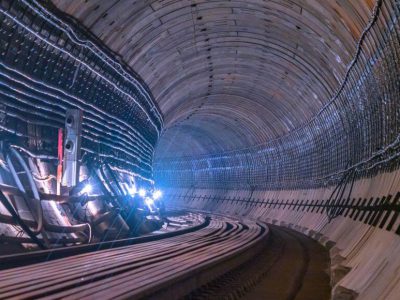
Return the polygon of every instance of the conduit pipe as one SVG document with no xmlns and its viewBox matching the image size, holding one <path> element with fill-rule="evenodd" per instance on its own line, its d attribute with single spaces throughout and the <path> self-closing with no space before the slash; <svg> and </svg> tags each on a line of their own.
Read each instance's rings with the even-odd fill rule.
<svg viewBox="0 0 400 300">
<path fill-rule="evenodd" d="M 86 242 L 90 244 L 91 240 L 92 232 L 90 224 L 86 223 L 77 225 L 67 226 L 62 226 L 50 224 L 44 222 L 44 228 L 50 232 L 61 233 L 76 233 L 84 231 L 87 228 L 89 233 L 87 236 Z M 24 224 L 25 228 L 36 226 L 36 222 L 31 220 L 23 219 L 19 217 L 19 220 L 17 220 L 12 216 L 0 214 L 0 222 L 4 224 L 14 225 L 18 225 L 22 227 L 21 222 Z M 79 238 L 76 240 L 80 242 L 85 242 L 85 239 Z M 55 239 L 51 238 L 46 239 L 51 243 Z M 23 228 L 23 229 L 28 235 L 28 236 L 32 238 L 30 234 Z M 42 241 L 39 239 L 35 236 L 38 241 Z M 2 202 L 4 205 L 3 201 Z"/>
<path fill-rule="evenodd" d="M 32 191 L 34 200 L 35 200 L 36 212 L 31 214 L 36 219 L 37 227 L 32 231 L 38 235 L 43 229 L 43 212 L 40 199 L 39 193 L 37 187 L 30 170 L 21 156 L 18 151 L 11 147 L 10 146 L 10 151 L 6 158 L 12 175 L 18 187 L 22 192 L 26 194 L 26 190 L 23 186 L 11 160 L 10 155 L 12 155 L 16 158 L 26 174 Z"/>
<path fill-rule="evenodd" d="M 30 185 L 32 193 L 33 198 L 37 206 L 37 218 L 36 222 L 37 226 L 35 230 L 32 231 L 36 234 L 41 233 L 43 234 L 43 228 L 51 232 L 62 233 L 73 233 L 85 231 L 87 229 L 89 233 L 87 243 L 91 242 L 92 233 L 92 229 L 89 223 L 85 223 L 77 225 L 66 226 L 62 226 L 50 224 L 45 221 L 43 217 L 43 210 L 41 204 L 41 198 L 33 177 L 28 167 L 19 152 L 13 148 L 10 148 L 10 154 L 14 155 L 24 170 L 28 178 Z M 9 155 L 7 155 L 7 163 L 9 164 L 10 170 L 17 185 L 21 192 L 25 194 L 24 199 L 26 199 L 26 191 L 21 182 L 16 172 Z M 43 240 L 46 240 L 45 236 Z"/>
<path fill-rule="evenodd" d="M 11 215 L 11 220 L 14 220 L 16 224 L 18 224 L 26 233 L 31 239 L 34 242 L 42 249 L 46 249 L 46 247 L 42 242 L 42 241 L 38 239 L 33 231 L 26 224 L 25 220 L 22 220 L 7 199 L 1 190 L 0 193 L 0 201 L 8 211 Z"/>
<path fill-rule="evenodd" d="M 36 159 L 45 160 L 58 160 L 58 158 L 54 156 L 48 155 L 36 154 L 23 147 L 16 145 L 11 144 L 10 147 L 11 148 L 15 151 L 15 149 L 17 149 L 25 153 L 29 156 Z"/>
</svg>

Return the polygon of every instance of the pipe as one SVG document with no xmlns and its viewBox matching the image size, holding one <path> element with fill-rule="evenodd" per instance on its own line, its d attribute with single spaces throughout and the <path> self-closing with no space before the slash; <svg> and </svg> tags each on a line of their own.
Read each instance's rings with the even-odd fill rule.
<svg viewBox="0 0 400 300">
<path fill-rule="evenodd" d="M 11 153 L 16 157 L 20 164 L 23 168 L 28 178 L 32 191 L 34 200 L 35 198 L 37 204 L 37 211 L 38 215 L 37 222 L 38 227 L 37 227 L 36 231 L 40 232 L 43 228 L 43 224 L 46 223 L 45 225 L 46 229 L 53 232 L 66 233 L 80 232 L 85 230 L 87 227 L 89 231 L 88 242 L 89 244 L 91 242 L 91 238 L 92 232 L 90 224 L 86 223 L 78 225 L 66 226 L 57 226 L 49 224 L 43 220 L 43 212 L 41 204 L 41 200 L 40 195 L 35 182 L 31 173 L 28 167 L 19 152 L 13 148 L 10 148 Z M 19 179 L 15 172 L 15 176 Z M 43 236 L 44 240 L 47 239 Z M 22 190 L 25 192 L 25 189 Z"/>
<path fill-rule="evenodd" d="M 43 222 L 43 226 L 47 231 L 61 233 L 74 233 L 83 231 L 87 228 L 89 230 L 89 234 L 88 243 L 90 243 L 92 230 L 90 223 L 85 223 L 77 225 L 65 226 L 54 225 L 47 223 L 45 219 Z M 67 203 L 83 201 L 81 197 L 74 197 L 54 195 L 44 194 L 40 193 L 41 201 L 55 201 L 59 203 Z M 29 194 L 23 192 L 19 189 L 8 185 L 0 184 L 0 192 L 29 199 Z M 12 224 L 16 224 L 11 217 L 0 214 L 0 223 Z M 31 227 L 38 226 L 36 222 L 31 220 L 21 219 L 26 225 Z M 94 196 L 89 200 L 86 201 L 104 200 L 106 196 Z"/>
<path fill-rule="evenodd" d="M 87 239 L 87 243 L 91 242 L 92 233 L 92 229 L 90 224 L 89 223 L 85 223 L 76 225 L 67 226 L 63 226 L 51 224 L 44 222 L 44 227 L 47 231 L 57 233 L 75 233 L 82 232 L 86 229 L 87 229 L 89 233 Z M 19 221 L 23 223 L 26 227 L 32 226 L 32 227 L 36 225 L 35 221 L 19 218 L 19 219 L 18 223 L 12 216 L 4 215 L 0 214 L 0 222 L 5 224 L 14 225 L 20 225 Z"/>
<path fill-rule="evenodd" d="M 10 147 L 13 149 L 17 149 L 21 151 L 22 151 L 28 155 L 33 158 L 44 160 L 58 160 L 58 158 L 54 156 L 48 155 L 36 154 L 23 147 L 16 145 L 11 144 Z"/>
<path fill-rule="evenodd" d="M 105 195 L 83 196 L 71 196 L 51 194 L 47 194 L 39 192 L 40 197 L 41 201 L 53 201 L 59 203 L 70 203 L 94 201 L 105 201 L 111 198 L 116 199 L 120 199 L 122 200 L 130 196 L 119 196 Z M 19 189 L 13 186 L 2 184 L 0 182 L 0 191 L 1 191 L 7 194 L 11 194 L 15 196 L 30 198 L 31 197 L 30 192 L 23 192 Z"/>
<path fill-rule="evenodd" d="M 11 215 L 11 220 L 12 220 L 22 228 L 31 239 L 34 242 L 42 249 L 46 249 L 46 247 L 42 242 L 42 241 L 38 239 L 34 232 L 26 225 L 25 221 L 21 219 L 14 209 L 5 196 L 1 190 L 0 192 L 0 201 L 8 211 Z"/>
<path fill-rule="evenodd" d="M 31 173 L 28 167 L 23 159 L 18 152 L 14 148 L 10 148 L 10 154 L 14 155 L 14 156 L 18 161 L 24 170 L 28 178 L 33 194 L 35 200 L 36 208 L 36 213 L 37 227 L 32 231 L 38 234 L 42 231 L 43 227 L 43 211 L 41 205 L 39 193 L 36 185 L 34 181 Z M 10 168 L 10 170 L 18 188 L 24 193 L 27 193 L 21 182 L 16 172 L 13 164 L 11 160 L 9 155 L 7 155 L 7 162 Z"/>
</svg>

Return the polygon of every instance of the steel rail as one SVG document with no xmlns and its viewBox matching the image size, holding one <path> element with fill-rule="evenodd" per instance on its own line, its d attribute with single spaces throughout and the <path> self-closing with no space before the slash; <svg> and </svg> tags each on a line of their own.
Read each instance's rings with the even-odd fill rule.
<svg viewBox="0 0 400 300">
<path fill-rule="evenodd" d="M 196 226 L 166 234 L 69 248 L 15 256 L 0 257 L 1 266 L 26 259 L 23 264 L 41 261 L 50 254 L 60 257 L 71 255 L 57 260 L 44 262 L 1 271 L 0 294 L 3 299 L 14 298 L 22 299 L 33 298 L 55 299 L 60 298 L 83 298 L 98 296 L 105 299 L 125 298 L 136 299 L 151 296 L 168 296 L 173 292 L 175 298 L 189 293 L 194 289 L 242 263 L 264 247 L 268 232 L 266 225 L 250 221 L 241 222 L 216 216 Z M 196 218 L 196 214 L 190 216 Z"/>
<path fill-rule="evenodd" d="M 104 242 L 73 246 L 66 248 L 53 249 L 13 255 L 0 256 L 0 270 L 18 266 L 28 265 L 29 264 L 48 261 L 79 254 L 90 253 L 95 251 L 104 250 L 115 248 L 123 247 L 135 244 L 148 243 L 146 242 L 156 241 L 177 236 L 188 233 L 194 232 L 208 226 L 210 222 L 210 218 L 206 217 L 199 223 L 194 226 L 183 229 L 156 235 L 147 235 L 139 237 L 116 240 L 117 241 L 104 241 Z"/>
</svg>

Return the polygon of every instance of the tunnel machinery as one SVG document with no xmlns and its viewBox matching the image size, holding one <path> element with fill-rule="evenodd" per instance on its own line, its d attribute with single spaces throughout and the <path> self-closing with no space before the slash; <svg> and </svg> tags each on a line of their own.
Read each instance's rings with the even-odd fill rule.
<svg viewBox="0 0 400 300">
<path fill-rule="evenodd" d="M 37 3 L 9 1 L 2 3 L 1 40 L 1 191 L 1 222 L 7 225 L 1 227 L 2 238 L 11 243 L 32 245 L 42 248 L 80 243 L 89 243 L 94 240 L 107 240 L 133 236 L 156 229 L 162 225 L 160 214 L 161 191 L 155 189 L 151 166 L 152 153 L 162 127 L 162 118 L 147 87 L 137 75 L 116 60 L 96 43 L 87 38 L 85 32 L 70 27 Z"/>
<path fill-rule="evenodd" d="M 400 134 L 400 3 L 396 0 L 249 0 L 143 0 L 0 0 L 0 299 L 94 299 L 179 299 L 223 299 L 397 299 L 400 291 L 399 259 L 397 253 L 400 248 Z"/>
</svg>

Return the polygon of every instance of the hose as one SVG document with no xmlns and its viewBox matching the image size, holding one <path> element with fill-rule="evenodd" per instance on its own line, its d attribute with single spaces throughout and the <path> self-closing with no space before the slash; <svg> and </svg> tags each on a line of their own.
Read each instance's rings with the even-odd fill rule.
<svg viewBox="0 0 400 300">
<path fill-rule="evenodd" d="M 16 145 L 12 145 L 14 144 L 10 145 L 10 148 L 14 149 L 18 149 L 18 150 L 22 151 L 28 155 L 33 158 L 44 160 L 58 160 L 58 158 L 54 156 L 48 155 L 36 154 L 23 147 Z"/>
<path fill-rule="evenodd" d="M 22 184 L 18 176 L 17 175 L 14 167 L 8 154 L 6 157 L 6 161 L 10 172 L 11 172 L 13 178 L 16 184 L 18 189 L 23 193 L 26 193 L 25 189 Z"/>
<path fill-rule="evenodd" d="M 65 233 L 72 233 L 84 231 L 87 228 L 89 232 L 88 239 L 88 243 L 92 242 L 91 241 L 92 232 L 90 224 L 86 223 L 77 225 L 65 226 L 53 225 L 49 224 L 44 220 L 43 215 L 43 210 L 41 204 L 41 198 L 33 177 L 27 165 L 22 157 L 18 151 L 13 148 L 10 148 L 10 152 L 15 156 L 27 175 L 35 201 L 37 205 L 37 227 L 33 232 L 37 233 L 41 232 L 44 228 L 52 232 Z M 17 186 L 22 189 L 23 192 L 26 193 L 18 176 L 15 171 L 15 167 L 12 167 L 14 174 L 13 173 L 14 178 L 18 180 Z M 11 159 L 7 159 L 12 164 Z M 45 236 L 43 240 L 46 240 Z"/>
<path fill-rule="evenodd" d="M 35 200 L 37 217 L 36 215 L 36 221 L 37 227 L 31 232 L 37 235 L 37 234 L 42 233 L 44 241 L 48 241 L 46 236 L 45 237 L 42 231 L 45 229 L 51 232 L 64 233 L 72 233 L 81 232 L 87 229 L 89 231 L 87 241 L 87 243 L 90 243 L 92 238 L 92 229 L 90 223 L 78 224 L 80 225 L 62 226 L 49 224 L 44 220 L 43 215 L 43 210 L 41 204 L 41 198 L 33 177 L 31 172 L 24 160 L 18 151 L 14 147 L 10 147 L 10 153 L 6 159 L 15 182 L 19 190 L 26 195 L 26 191 L 19 177 L 11 160 L 10 156 L 12 155 L 16 158 L 26 174 L 32 191 L 33 197 Z M 21 218 L 20 222 L 24 222 Z"/>
<path fill-rule="evenodd" d="M 350 178 L 350 175 L 347 175 L 346 178 L 344 185 L 342 185 L 342 188 L 339 197 L 339 191 L 338 193 L 336 198 L 333 204 L 333 210 L 330 217 L 331 220 L 339 216 L 340 207 L 339 207 L 341 200 L 342 199 L 348 183 L 348 179 Z"/>
<path fill-rule="evenodd" d="M 92 227 L 90 223 L 85 223 L 73 225 L 65 226 L 55 225 L 47 223 L 45 219 L 44 222 L 44 227 L 47 231 L 51 232 L 60 233 L 81 233 L 87 230 L 89 234 L 85 234 L 87 237 L 86 244 L 90 244 L 92 240 Z"/>
<path fill-rule="evenodd" d="M 107 170 L 110 174 L 112 179 L 115 183 L 121 195 L 125 195 L 125 194 L 116 177 L 114 172 L 110 167 L 108 163 L 104 163 L 104 165 Z"/>
<path fill-rule="evenodd" d="M 86 229 L 88 230 L 87 243 L 91 243 L 92 232 L 92 228 L 89 223 L 77 224 L 79 225 L 64 226 L 49 224 L 45 221 L 44 223 L 44 227 L 47 231 L 57 233 L 76 233 L 85 231 Z M 19 220 L 16 220 L 13 216 L 4 215 L 0 214 L 0 222 L 3 223 L 13 225 L 20 225 L 22 222 L 26 228 L 27 227 L 32 234 L 35 235 L 29 228 L 30 227 L 35 226 L 35 221 L 23 219 L 18 216 Z M 12 208 L 11 204 L 7 204 Z M 50 242 L 53 239 L 49 239 Z M 19 215 L 15 213 L 17 216 Z"/>
<path fill-rule="evenodd" d="M 19 216 L 1 190 L 0 191 L 0 201 L 3 205 L 8 211 L 11 215 L 13 220 L 22 228 L 31 239 L 31 240 L 37 244 L 39 248 L 44 249 L 46 249 L 46 246 L 41 242 L 43 241 L 39 240 L 35 234 L 26 224 Z"/>
<path fill-rule="evenodd" d="M 114 207 L 120 209 L 120 213 L 123 219 L 126 220 L 127 216 L 122 204 L 120 203 L 118 195 L 119 196 L 121 196 L 121 192 L 120 194 L 117 193 L 112 185 L 106 181 L 107 177 L 102 167 L 99 168 L 100 175 L 102 178 L 99 177 L 95 170 L 93 170 L 93 176 L 96 177 L 101 184 L 104 189 L 102 189 L 105 194 L 109 196 L 112 204 Z M 113 195 L 110 194 L 112 193 Z"/>
<path fill-rule="evenodd" d="M 43 229 L 43 212 L 42 208 L 39 194 L 38 190 L 31 173 L 28 167 L 18 151 L 13 148 L 10 148 L 10 154 L 14 156 L 18 161 L 24 170 L 27 176 L 29 183 L 31 187 L 36 206 L 36 217 L 37 227 L 32 232 L 39 234 Z M 7 155 L 7 162 L 9 166 L 10 170 L 18 188 L 24 193 L 27 193 L 21 182 L 18 175 L 15 170 L 14 166 L 9 155 Z"/>
<path fill-rule="evenodd" d="M 105 164 L 102 166 L 100 166 L 99 171 L 100 169 L 100 173 L 104 180 L 104 182 L 115 196 L 119 195 L 117 194 L 123 195 L 123 193 L 121 193 L 121 191 L 118 185 L 117 186 L 118 192 L 115 190 L 111 183 L 106 182 L 107 176 L 103 168 L 103 167 Z M 115 181 L 115 178 L 112 178 L 113 181 Z"/>
</svg>

